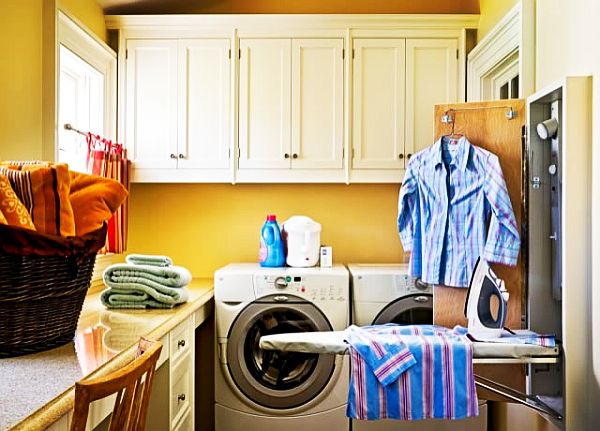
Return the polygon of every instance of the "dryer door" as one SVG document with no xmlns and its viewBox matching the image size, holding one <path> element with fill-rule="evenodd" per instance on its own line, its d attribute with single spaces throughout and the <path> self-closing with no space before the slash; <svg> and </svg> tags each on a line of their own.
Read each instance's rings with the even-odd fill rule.
<svg viewBox="0 0 600 431">
<path fill-rule="evenodd" d="M 290 295 L 270 295 L 250 304 L 239 314 L 230 329 L 227 346 L 227 362 L 232 379 L 243 394 L 251 401 L 268 408 L 281 409 L 293 408 L 305 404 L 320 394 L 327 385 L 334 371 L 335 354 L 312 354 L 292 352 L 266 351 L 259 348 L 260 336 L 282 333 L 298 332 L 331 331 L 332 327 L 324 315 L 315 305 L 300 298 Z"/>
<path fill-rule="evenodd" d="M 393 323 L 404 325 L 415 324 L 433 324 L 433 295 L 429 294 L 418 294 L 416 295 L 404 296 L 388 304 L 375 318 L 373 322 L 374 325 L 378 324 Z"/>
</svg>

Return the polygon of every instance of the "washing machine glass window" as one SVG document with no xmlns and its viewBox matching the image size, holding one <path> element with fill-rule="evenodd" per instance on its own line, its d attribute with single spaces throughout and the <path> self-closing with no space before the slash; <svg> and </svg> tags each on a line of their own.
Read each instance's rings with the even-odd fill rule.
<svg viewBox="0 0 600 431">
<path fill-rule="evenodd" d="M 281 409 L 292 408 L 305 404 L 321 393 L 333 374 L 335 359 L 334 355 L 271 351 L 259 349 L 260 336 L 282 333 L 324 331 L 331 331 L 332 327 L 321 311 L 314 305 L 302 299 L 287 295 L 286 304 L 278 303 L 277 295 L 271 295 L 250 304 L 240 313 L 232 325 L 227 342 L 227 360 L 232 379 L 239 389 L 252 401 L 265 407 Z"/>
<path fill-rule="evenodd" d="M 402 297 L 388 304 L 375 318 L 373 322 L 373 325 L 389 323 L 394 323 L 403 325 L 414 324 L 433 324 L 433 296 L 430 294 L 417 294 Z"/>
</svg>

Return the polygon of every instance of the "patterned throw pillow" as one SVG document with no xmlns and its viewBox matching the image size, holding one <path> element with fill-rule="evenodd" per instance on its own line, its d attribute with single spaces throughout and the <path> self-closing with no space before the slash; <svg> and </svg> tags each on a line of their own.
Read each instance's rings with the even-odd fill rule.
<svg viewBox="0 0 600 431">
<path fill-rule="evenodd" d="M 55 235 L 70 236 L 75 235 L 75 229 L 73 212 L 69 198 L 70 188 L 70 178 L 67 164 L 56 164 L 48 162 L 1 162 L 0 167 L 0 173 L 8 177 L 12 188 L 29 213 L 38 232 Z"/>
<path fill-rule="evenodd" d="M 35 230 L 35 228 L 30 215 L 26 208 L 19 199 L 12 188 L 8 178 L 4 175 L 0 174 L 0 223 Z"/>
</svg>

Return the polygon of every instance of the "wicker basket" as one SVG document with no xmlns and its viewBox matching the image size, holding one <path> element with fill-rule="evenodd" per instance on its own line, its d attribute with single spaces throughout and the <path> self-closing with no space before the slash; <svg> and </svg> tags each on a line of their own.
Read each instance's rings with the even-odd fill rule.
<svg viewBox="0 0 600 431">
<path fill-rule="evenodd" d="M 8 226 L 0 225 L 0 358 L 17 356 L 50 349 L 68 343 L 73 339 L 82 307 L 91 279 L 97 251 L 104 245 L 106 237 L 106 226 L 85 236 L 66 238 L 40 234 L 34 231 Z"/>
</svg>

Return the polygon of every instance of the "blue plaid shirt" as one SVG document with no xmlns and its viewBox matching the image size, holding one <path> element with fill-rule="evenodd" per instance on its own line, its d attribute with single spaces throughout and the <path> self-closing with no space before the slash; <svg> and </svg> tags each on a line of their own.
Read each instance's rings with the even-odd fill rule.
<svg viewBox="0 0 600 431">
<path fill-rule="evenodd" d="M 488 261 L 511 265 L 516 265 L 520 246 L 520 239 L 512 207 L 498 158 L 495 154 L 473 145 L 464 137 L 452 142 L 445 136 L 432 146 L 415 154 L 410 160 L 400 189 L 399 202 L 398 229 L 404 250 L 411 253 L 411 274 L 428 283 L 459 287 L 467 287 L 476 262 L 479 256 Z"/>
</svg>

